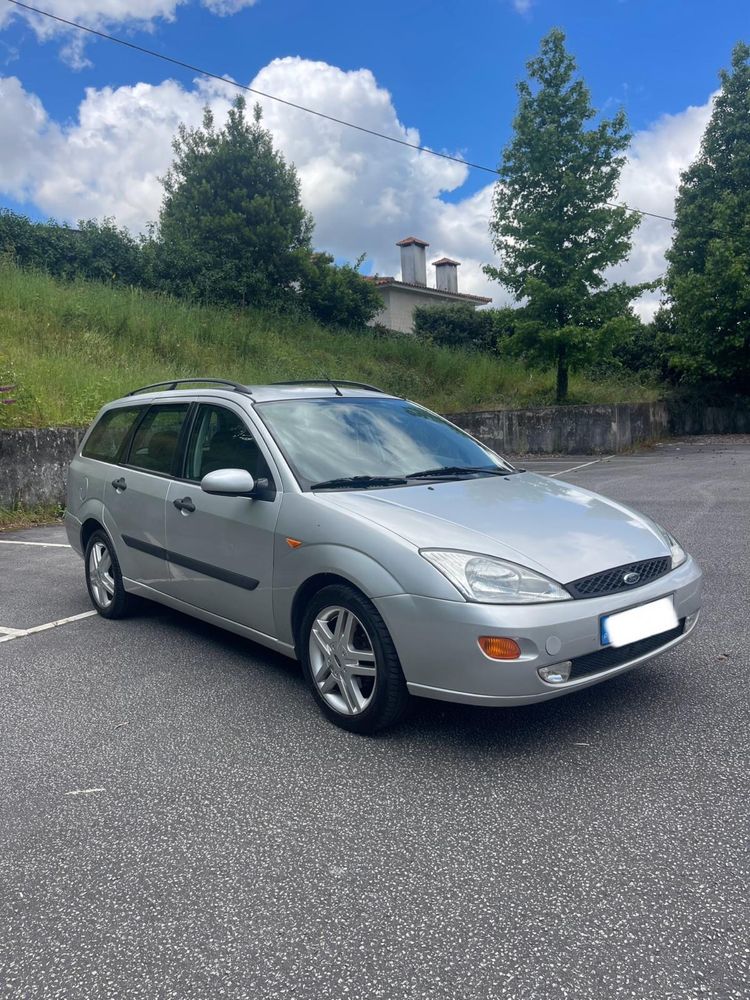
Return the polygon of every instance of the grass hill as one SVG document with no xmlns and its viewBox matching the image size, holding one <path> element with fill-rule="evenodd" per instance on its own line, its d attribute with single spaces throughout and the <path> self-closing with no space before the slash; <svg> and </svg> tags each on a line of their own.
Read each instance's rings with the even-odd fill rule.
<svg viewBox="0 0 750 1000">
<path fill-rule="evenodd" d="M 202 375 L 233 378 L 248 384 L 326 376 L 365 381 L 417 400 L 440 412 L 547 404 L 554 402 L 554 374 L 529 371 L 519 364 L 486 355 L 431 346 L 406 337 L 333 330 L 279 313 L 201 307 L 133 289 L 120 289 L 88 281 L 63 282 L 4 263 L 0 265 L 0 381 L 17 383 L 16 404 L 0 407 L 0 426 L 86 425 L 103 403 L 141 385 L 179 376 Z M 621 381 L 596 381 L 575 375 L 571 377 L 570 402 L 593 403 L 655 399 L 658 389 Z"/>
</svg>

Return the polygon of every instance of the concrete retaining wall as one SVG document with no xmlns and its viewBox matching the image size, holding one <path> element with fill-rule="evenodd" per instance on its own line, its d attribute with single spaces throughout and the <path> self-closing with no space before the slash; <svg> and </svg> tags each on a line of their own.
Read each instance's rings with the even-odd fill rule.
<svg viewBox="0 0 750 1000">
<path fill-rule="evenodd" d="M 0 507 L 12 507 L 18 505 L 31 506 L 48 503 L 64 503 L 67 467 L 84 433 L 84 428 L 60 428 L 0 430 Z"/>
<path fill-rule="evenodd" d="M 713 406 L 703 406 L 699 407 L 685 403 L 669 402 L 668 407 L 670 433 L 676 436 L 708 434 L 721 434 L 750 433 L 750 403 L 738 399 L 730 405 L 721 407 Z"/>
<path fill-rule="evenodd" d="M 499 410 L 451 414 L 449 418 L 502 454 L 562 454 L 615 453 L 645 442 L 675 435 L 750 433 L 750 403 L 737 402 L 726 407 L 704 407 L 675 403 L 657 402 L 603 406 L 561 406 L 516 410 Z M 66 468 L 84 432 L 81 428 L 0 430 L 0 507 L 64 502 Z"/>
<path fill-rule="evenodd" d="M 450 414 L 451 420 L 501 453 L 515 454 L 536 453 L 612 453 L 629 448 L 638 443 L 665 437 L 669 434 L 669 413 L 665 402 L 600 406 L 558 406 L 520 410 L 504 410 Z"/>
</svg>

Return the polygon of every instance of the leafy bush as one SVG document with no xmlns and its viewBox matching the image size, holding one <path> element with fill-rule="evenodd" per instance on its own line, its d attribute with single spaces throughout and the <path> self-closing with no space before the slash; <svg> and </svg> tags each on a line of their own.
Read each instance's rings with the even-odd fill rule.
<svg viewBox="0 0 750 1000">
<path fill-rule="evenodd" d="M 57 277 L 69 279 L 80 277 L 102 280 L 124 285 L 149 285 L 148 264 L 143 242 L 132 237 L 126 229 L 117 226 L 113 219 L 79 221 L 78 230 L 55 222 L 34 222 L 7 209 L 0 209 L 0 252 L 22 266 L 39 268 Z"/>
<path fill-rule="evenodd" d="M 382 299 L 374 284 L 364 279 L 353 266 L 347 264 L 340 267 L 334 265 L 332 255 L 316 251 L 305 259 L 300 285 L 300 301 L 304 308 L 321 323 L 338 327 L 361 328 L 374 318 L 382 306 Z"/>
<path fill-rule="evenodd" d="M 618 341 L 613 350 L 613 356 L 628 371 L 638 374 L 642 379 L 664 381 L 671 380 L 665 341 L 670 321 L 668 313 L 663 309 L 658 311 L 654 319 L 647 324 L 635 319 L 629 330 Z"/>
<path fill-rule="evenodd" d="M 414 311 L 414 332 L 420 338 L 441 346 L 466 348 L 485 351 L 494 351 L 498 346 L 499 341 L 513 332 L 520 310 L 506 309 L 488 309 L 476 311 L 470 306 L 463 304 L 441 306 L 419 307 Z"/>
</svg>

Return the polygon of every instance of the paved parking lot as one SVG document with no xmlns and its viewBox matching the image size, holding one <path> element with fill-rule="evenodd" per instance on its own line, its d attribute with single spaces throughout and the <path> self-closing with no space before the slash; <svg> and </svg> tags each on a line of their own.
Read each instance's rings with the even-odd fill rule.
<svg viewBox="0 0 750 1000">
<path fill-rule="evenodd" d="M 433 1000 L 462 998 L 696 1000 L 750 996 L 748 652 L 750 645 L 750 438 L 705 438 L 598 462 L 585 458 L 519 462 L 629 502 L 670 528 L 705 567 L 707 606 L 694 641 L 634 672 L 568 698 L 530 707 L 495 711 L 419 701 L 407 725 L 376 739 L 351 736 L 322 721 L 308 696 L 295 664 L 244 640 L 154 605 L 132 620 L 109 623 L 94 615 L 13 637 L 10 628 L 21 632 L 90 611 L 81 564 L 57 527 L 0 535 L 0 996 L 16 998 L 275 998 Z"/>
</svg>

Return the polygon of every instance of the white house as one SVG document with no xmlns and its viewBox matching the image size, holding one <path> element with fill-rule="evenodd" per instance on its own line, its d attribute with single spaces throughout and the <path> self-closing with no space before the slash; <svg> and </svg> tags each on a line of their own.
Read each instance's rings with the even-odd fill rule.
<svg viewBox="0 0 750 1000">
<path fill-rule="evenodd" d="M 468 304 L 474 308 L 492 302 L 490 298 L 458 292 L 458 262 L 445 257 L 431 263 L 435 270 L 435 284 L 427 285 L 426 250 L 428 243 L 411 235 L 397 243 L 401 253 L 401 278 L 386 276 L 375 276 L 369 279 L 374 282 L 383 299 L 383 307 L 371 323 L 382 325 L 389 329 L 406 333 L 413 333 L 413 316 L 416 306 L 428 306 Z"/>
</svg>

